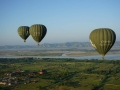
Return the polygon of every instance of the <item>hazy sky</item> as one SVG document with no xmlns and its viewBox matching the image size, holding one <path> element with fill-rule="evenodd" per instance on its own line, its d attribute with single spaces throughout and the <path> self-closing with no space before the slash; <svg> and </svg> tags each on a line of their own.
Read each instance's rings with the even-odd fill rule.
<svg viewBox="0 0 120 90">
<path fill-rule="evenodd" d="M 42 43 L 56 43 L 75 42 L 88 42 L 89 40 L 89 35 L 91 31 L 97 28 L 110 28 L 114 30 L 117 36 L 117 41 L 120 41 L 120 0 L 0 0 L 0 45 L 36 45 L 36 43 L 32 38 L 30 35 L 25 44 L 22 39 L 18 36 L 17 30 L 19 26 L 30 26 L 34 24 L 42 24 L 46 26 L 47 28 L 47 33 L 45 37 L 41 42 Z"/>
</svg>

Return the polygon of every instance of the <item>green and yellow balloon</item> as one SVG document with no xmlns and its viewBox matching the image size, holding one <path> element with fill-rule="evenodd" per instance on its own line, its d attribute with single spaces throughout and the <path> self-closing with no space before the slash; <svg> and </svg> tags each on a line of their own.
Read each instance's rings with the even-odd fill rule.
<svg viewBox="0 0 120 90">
<path fill-rule="evenodd" d="M 116 35 L 114 31 L 112 29 L 108 28 L 99 28 L 97 29 L 96 29 L 91 32 L 89 37 L 91 45 L 93 46 L 98 53 L 102 55 L 102 60 L 104 60 L 104 57 L 109 50 L 111 49 L 114 44 L 116 39 Z"/>
<path fill-rule="evenodd" d="M 18 33 L 20 37 L 24 40 L 25 43 L 26 41 L 26 40 L 29 36 L 30 35 L 29 31 L 29 27 L 27 26 L 20 26 L 18 29 Z"/>
<path fill-rule="evenodd" d="M 30 34 L 32 37 L 38 44 L 39 46 L 39 43 L 45 36 L 47 32 L 47 29 L 44 25 L 40 24 L 35 24 L 31 26 L 30 29 Z"/>
</svg>

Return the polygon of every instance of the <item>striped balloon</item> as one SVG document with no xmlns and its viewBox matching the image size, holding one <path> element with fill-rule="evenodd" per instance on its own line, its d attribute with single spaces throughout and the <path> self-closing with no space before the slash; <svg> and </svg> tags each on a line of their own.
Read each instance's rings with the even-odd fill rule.
<svg viewBox="0 0 120 90">
<path fill-rule="evenodd" d="M 35 24 L 31 26 L 30 29 L 30 34 L 32 37 L 38 44 L 39 46 L 39 43 L 45 36 L 47 32 L 47 29 L 44 25 L 40 24 Z"/>
<path fill-rule="evenodd" d="M 27 38 L 28 38 L 30 34 L 29 33 L 29 27 L 27 26 L 20 26 L 18 29 L 18 33 L 19 35 L 24 41 L 25 42 Z"/>
<path fill-rule="evenodd" d="M 97 52 L 103 56 L 102 60 L 103 59 L 104 61 L 104 57 L 109 50 L 111 49 L 114 44 L 116 39 L 116 35 L 114 31 L 112 29 L 106 28 L 100 28 L 96 29 L 91 32 L 89 37 L 91 45 L 94 47 Z"/>
</svg>

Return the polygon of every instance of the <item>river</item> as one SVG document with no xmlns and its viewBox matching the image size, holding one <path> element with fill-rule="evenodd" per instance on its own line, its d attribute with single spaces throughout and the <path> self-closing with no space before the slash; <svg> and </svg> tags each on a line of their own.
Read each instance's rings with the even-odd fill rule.
<svg viewBox="0 0 120 90">
<path fill-rule="evenodd" d="M 0 56 L 0 58 L 23 58 L 27 57 L 30 58 L 28 57 L 39 58 L 67 58 L 80 59 L 89 59 L 87 60 L 94 59 L 101 59 L 102 56 L 101 55 L 89 56 L 67 56 L 66 54 L 62 54 L 62 56 Z M 107 60 L 120 60 L 120 54 L 113 54 L 111 55 L 107 55 L 104 57 L 106 61 Z"/>
</svg>

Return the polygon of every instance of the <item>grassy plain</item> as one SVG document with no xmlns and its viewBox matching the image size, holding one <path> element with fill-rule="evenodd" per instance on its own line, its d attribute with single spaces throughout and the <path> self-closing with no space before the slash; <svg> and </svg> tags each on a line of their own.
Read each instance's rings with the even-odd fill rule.
<svg viewBox="0 0 120 90">
<path fill-rule="evenodd" d="M 29 61 L 29 58 L 23 58 L 19 59 L 5 59 L 5 61 L 2 59 L 0 59 L 0 78 L 6 77 L 3 75 L 8 72 L 12 72 L 22 70 L 28 72 L 38 72 L 43 69 L 47 71 L 47 74 L 40 75 L 38 74 L 35 76 L 30 78 L 30 80 L 38 80 L 38 82 L 34 83 L 35 82 L 31 82 L 27 84 L 22 83 L 24 82 L 24 81 L 16 85 L 8 86 L 0 85 L 0 89 L 3 90 L 120 90 L 120 60 L 108 60 L 104 61 L 100 60 L 84 60 L 66 59 L 54 59 L 50 58 L 42 59 L 30 59 Z M 24 78 L 23 76 L 19 76 L 19 78 Z M 8 62 L 9 60 L 9 64 Z"/>
<path fill-rule="evenodd" d="M 6 73 L 10 73 L 22 70 L 23 71 L 25 71 L 25 75 L 24 76 L 18 75 L 19 76 L 14 76 L 21 80 L 21 82 L 17 84 L 9 86 L 5 85 L 0 85 L 0 90 L 120 90 L 120 60 L 108 60 L 104 61 L 100 60 L 79 60 L 63 58 L 64 59 L 45 58 L 45 59 L 25 58 L 19 58 L 15 59 L 5 58 L 6 59 L 0 58 L 0 81 L 7 76 L 5 76 Z M 93 49 L 76 49 L 72 48 L 74 49 L 59 49 L 33 50 L 6 50 L 0 51 L 0 56 L 47 56 L 62 56 L 60 55 L 65 54 L 68 56 L 81 56 L 100 55 Z M 114 48 L 107 53 L 108 54 L 120 54 L 120 48 Z M 30 78 L 31 81 L 36 80 L 39 82 L 29 82 L 28 84 L 24 84 L 25 80 L 26 77 Z M 42 70 L 46 70 L 47 72 L 47 74 L 39 75 L 38 72 Z M 37 74 L 33 77 L 28 75 L 29 72 L 37 72 Z"/>
</svg>

